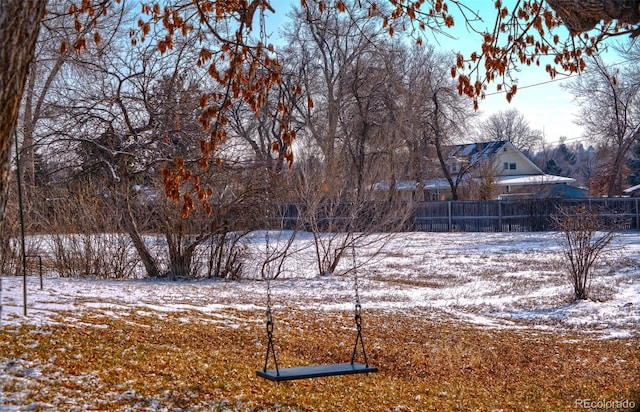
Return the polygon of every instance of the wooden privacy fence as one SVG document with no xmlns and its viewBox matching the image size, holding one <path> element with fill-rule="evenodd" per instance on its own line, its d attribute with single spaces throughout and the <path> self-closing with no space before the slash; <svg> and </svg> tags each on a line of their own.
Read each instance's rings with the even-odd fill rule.
<svg viewBox="0 0 640 412">
<path fill-rule="evenodd" d="M 603 228 L 610 223 L 614 223 L 618 229 L 638 229 L 640 225 L 640 212 L 638 198 L 593 198 L 576 200 L 572 199 L 539 199 L 517 200 L 473 201 L 419 202 L 416 207 L 413 230 L 420 231 L 443 232 L 517 232 L 554 230 L 553 217 L 565 206 L 569 211 L 579 206 L 584 206 L 601 217 Z"/>
<path fill-rule="evenodd" d="M 405 205 L 414 209 L 412 215 L 401 230 L 410 231 L 447 232 L 519 232 L 555 230 L 552 218 L 564 207 L 571 209 L 584 205 L 602 218 L 603 228 L 613 222 L 618 229 L 640 229 L 640 207 L 638 198 L 592 198 L 590 199 L 538 199 L 482 201 L 441 201 L 419 202 Z M 285 228 L 305 228 L 304 215 L 307 207 L 303 204 L 280 204 L 280 215 Z M 319 219 L 326 222 L 348 219 L 341 213 L 335 214 L 323 212 Z M 363 219 L 362 214 L 357 219 Z"/>
</svg>

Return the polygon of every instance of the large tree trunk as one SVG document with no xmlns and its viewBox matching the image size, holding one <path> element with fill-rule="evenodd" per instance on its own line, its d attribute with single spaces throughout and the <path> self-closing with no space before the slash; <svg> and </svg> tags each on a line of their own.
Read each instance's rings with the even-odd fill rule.
<svg viewBox="0 0 640 412">
<path fill-rule="evenodd" d="M 432 122 L 433 132 L 433 138 L 432 142 L 434 145 L 442 172 L 450 186 L 452 196 L 452 200 L 456 201 L 459 199 L 458 190 L 459 178 L 454 181 L 445 160 L 443 151 L 444 149 L 441 134 L 441 130 L 439 122 L 440 112 L 438 96 L 438 89 L 432 93 L 432 101 L 434 105 Z"/>
<path fill-rule="evenodd" d="M 15 129 L 21 100 L 30 64 L 33 59 L 41 21 L 45 11 L 46 1 L 38 0 L 0 0 L 0 220 L 2 220 L 7 199 L 10 158 L 12 135 Z"/>
<path fill-rule="evenodd" d="M 555 10 L 557 14 L 571 33 L 578 33 L 591 30 L 602 20 L 608 21 L 617 20 L 622 23 L 627 23 L 634 24 L 640 22 L 640 0 L 547 0 L 548 5 Z"/>
<path fill-rule="evenodd" d="M 132 212 L 128 195 L 126 195 L 126 199 L 121 203 L 121 207 L 124 212 L 123 217 L 125 228 L 132 241 L 137 252 L 145 268 L 147 275 L 152 278 L 156 278 L 160 276 L 160 272 L 157 264 L 155 260 L 146 245 L 138 228 Z"/>
</svg>

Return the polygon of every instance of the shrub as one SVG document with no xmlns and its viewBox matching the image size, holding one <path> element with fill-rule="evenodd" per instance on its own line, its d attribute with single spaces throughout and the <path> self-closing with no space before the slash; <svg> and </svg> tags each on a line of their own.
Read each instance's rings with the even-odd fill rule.
<svg viewBox="0 0 640 412">
<path fill-rule="evenodd" d="M 62 277 L 89 277 L 115 279 L 134 278 L 138 276 L 138 260 L 135 255 L 135 251 L 132 247 L 129 237 L 125 234 L 114 233 L 112 234 L 87 234 L 51 235 L 51 243 L 52 257 L 54 270 Z"/>
<path fill-rule="evenodd" d="M 562 233 L 559 242 L 562 249 L 566 264 L 573 286 L 575 300 L 588 299 L 592 272 L 602 254 L 614 239 L 615 221 L 605 225 L 600 214 L 587 205 L 580 205 L 572 208 L 567 206 L 560 207 L 557 214 L 553 218 L 555 226 Z"/>
</svg>

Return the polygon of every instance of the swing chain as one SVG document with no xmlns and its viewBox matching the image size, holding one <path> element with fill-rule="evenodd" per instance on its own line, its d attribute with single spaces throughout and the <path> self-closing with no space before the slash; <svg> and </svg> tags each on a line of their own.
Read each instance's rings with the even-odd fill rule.
<svg viewBox="0 0 640 412">
<path fill-rule="evenodd" d="M 356 326 L 357 333 L 352 355 L 351 363 L 354 363 L 357 352 L 358 344 L 360 344 L 365 364 L 368 368 L 368 360 L 366 352 L 362 335 L 362 321 L 361 310 L 362 310 L 359 293 L 359 288 L 357 264 L 356 259 L 355 245 L 356 244 L 352 243 L 352 252 L 354 276 L 355 302 L 355 314 L 354 314 Z"/>
<path fill-rule="evenodd" d="M 271 282 L 272 277 L 271 270 L 267 261 L 263 267 L 262 272 L 262 276 L 266 279 L 267 289 L 266 314 L 267 319 L 266 323 L 266 327 L 268 340 L 263 371 L 266 373 L 270 354 L 272 355 L 275 367 L 276 373 L 279 377 L 280 376 L 273 338 L 274 326 L 272 311 Z M 269 232 L 267 231 L 265 238 L 266 259 L 269 260 Z"/>
<path fill-rule="evenodd" d="M 356 326 L 361 327 L 361 305 L 359 293 L 359 285 L 357 265 L 356 258 L 355 245 L 356 244 L 352 243 L 352 253 L 354 277 L 355 302 L 355 314 Z"/>
<path fill-rule="evenodd" d="M 267 299 L 266 304 L 267 308 L 266 315 L 267 319 L 266 326 L 269 338 L 270 341 L 273 333 L 273 326 L 274 328 L 273 321 L 271 305 L 272 307 L 271 295 L 270 280 L 271 279 L 267 278 Z"/>
<path fill-rule="evenodd" d="M 267 290 L 267 298 L 266 302 L 267 310 L 267 325 L 272 324 L 273 322 L 271 311 L 272 304 L 271 293 L 271 277 L 270 257 L 269 242 L 270 240 L 269 233 L 268 230 L 265 234 L 265 262 L 262 268 L 262 277 L 266 280 Z"/>
<path fill-rule="evenodd" d="M 268 364 L 269 354 L 272 354 L 276 370 L 277 375 L 279 376 L 279 369 L 277 361 L 273 339 L 274 324 L 272 315 L 271 302 L 270 279 L 267 279 L 267 312 L 266 314 L 267 318 L 266 327 L 268 340 L 264 366 L 263 370 L 266 372 Z"/>
<path fill-rule="evenodd" d="M 361 306 L 358 302 L 355 306 L 355 318 L 356 328 L 359 336 L 361 334 L 362 326 L 361 307 Z"/>
</svg>

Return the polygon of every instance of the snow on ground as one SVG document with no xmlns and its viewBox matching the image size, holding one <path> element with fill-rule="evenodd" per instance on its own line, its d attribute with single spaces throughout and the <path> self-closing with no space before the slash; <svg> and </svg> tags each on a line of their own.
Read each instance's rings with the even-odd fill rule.
<svg viewBox="0 0 640 412">
<path fill-rule="evenodd" d="M 404 233 L 387 240 L 381 251 L 379 243 L 362 246 L 357 251 L 359 293 L 364 310 L 399 311 L 417 316 L 446 317 L 487 327 L 534 328 L 562 331 L 569 329 L 585 331 L 606 338 L 621 338 L 640 335 L 640 232 L 623 232 L 618 235 L 614 246 L 594 278 L 592 286 L 592 300 L 571 303 L 572 288 L 562 264 L 562 256 L 555 232 L 536 233 Z M 21 277 L 2 277 L 2 326 L 27 322 L 37 324 L 52 322 L 62 314 L 68 322 L 78 314 L 91 309 L 113 317 L 121 310 L 138 310 L 162 316 L 166 312 L 201 313 L 232 326 L 235 320 L 219 314 L 223 308 L 263 311 L 266 300 L 266 282 L 259 279 L 259 263 L 264 255 L 265 239 L 263 232 L 251 238 L 253 255 L 247 265 L 246 274 L 256 274 L 256 278 L 239 281 L 204 280 L 184 281 L 156 280 L 103 280 L 73 279 L 45 276 L 42 291 L 37 277 L 27 278 L 27 317 L 23 316 L 23 281 Z M 276 312 L 290 306 L 319 310 L 352 310 L 355 298 L 353 274 L 317 277 L 312 237 L 308 234 L 299 234 L 281 276 L 270 283 Z M 348 269 L 353 262 L 350 256 L 341 263 L 339 272 Z M 270 245 L 276 246 L 279 240 L 271 235 Z M 262 313 L 256 313 L 256 321 L 262 322 Z"/>
</svg>

